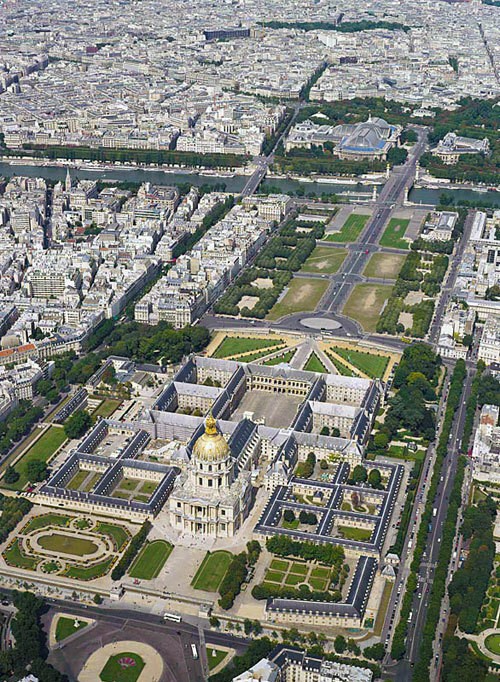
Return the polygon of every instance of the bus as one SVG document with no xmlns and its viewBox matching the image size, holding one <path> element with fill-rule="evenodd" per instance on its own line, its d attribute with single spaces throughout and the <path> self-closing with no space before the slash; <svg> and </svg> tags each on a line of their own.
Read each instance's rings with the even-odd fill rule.
<svg viewBox="0 0 500 682">
<path fill-rule="evenodd" d="M 175 622 L 180 623 L 182 619 L 180 615 L 166 612 L 163 616 L 163 619 Z"/>
<path fill-rule="evenodd" d="M 198 659 L 198 653 L 196 645 L 194 643 L 192 644 L 191 645 L 192 655 L 194 660 Z"/>
</svg>

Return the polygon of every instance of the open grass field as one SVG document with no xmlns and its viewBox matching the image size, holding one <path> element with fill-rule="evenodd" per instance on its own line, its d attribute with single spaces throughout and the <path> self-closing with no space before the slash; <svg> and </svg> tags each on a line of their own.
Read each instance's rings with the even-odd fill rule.
<svg viewBox="0 0 500 682">
<path fill-rule="evenodd" d="M 309 357 L 303 369 L 307 371 L 311 371 L 321 373 L 327 372 L 326 368 L 316 354 L 313 352 Z"/>
<path fill-rule="evenodd" d="M 226 657 L 228 655 L 226 651 L 221 650 L 211 647 L 207 647 L 206 651 L 209 670 L 212 670 L 223 661 Z"/>
<path fill-rule="evenodd" d="M 342 376 L 355 377 L 359 375 L 348 367 L 330 352 L 326 351 L 326 353 L 331 361 L 334 365 L 338 372 Z"/>
<path fill-rule="evenodd" d="M 145 665 L 144 661 L 139 655 L 132 652 L 122 652 L 109 658 L 100 674 L 100 680 L 103 682 L 137 682 Z"/>
<path fill-rule="evenodd" d="M 76 632 L 86 627 L 88 624 L 87 622 L 79 621 L 76 619 L 64 617 L 60 616 L 57 621 L 56 627 L 55 638 L 58 643 Z"/>
<path fill-rule="evenodd" d="M 384 374 L 389 360 L 388 356 L 348 349 L 339 347 L 335 347 L 333 350 L 352 365 L 372 378 L 381 378 Z"/>
<path fill-rule="evenodd" d="M 338 271 L 344 260 L 347 255 L 347 251 L 336 247 L 316 246 L 303 265 L 301 271 L 307 273 L 334 274 Z"/>
<path fill-rule="evenodd" d="M 132 565 L 129 574 L 132 578 L 144 580 L 150 580 L 156 578 L 165 564 L 173 549 L 171 544 L 162 540 L 155 540 L 146 544 Z"/>
<path fill-rule="evenodd" d="M 391 218 L 380 239 L 380 245 L 391 248 L 405 249 L 409 249 L 409 242 L 404 237 L 410 221 L 409 219 L 395 218 Z"/>
<path fill-rule="evenodd" d="M 299 312 L 314 311 L 322 297 L 327 289 L 329 284 L 327 280 L 308 278 L 294 278 L 289 283 L 287 292 L 281 300 L 276 303 L 268 314 L 267 319 L 272 320 L 276 320 L 284 316 Z"/>
<path fill-rule="evenodd" d="M 282 339 L 274 339 L 243 337 L 232 337 L 226 336 L 213 353 L 213 357 L 218 358 L 224 358 L 239 354 L 246 353 L 272 347 L 282 344 Z"/>
<path fill-rule="evenodd" d="M 207 552 L 191 583 L 194 589 L 204 590 L 211 592 L 216 592 L 225 576 L 233 557 L 231 553 L 227 551 L 220 550 L 212 553 Z"/>
<path fill-rule="evenodd" d="M 120 400 L 106 398 L 103 402 L 101 402 L 93 413 L 93 417 L 101 416 L 104 418 L 110 417 L 122 403 Z"/>
<path fill-rule="evenodd" d="M 344 314 L 358 321 L 365 331 L 371 332 L 375 331 L 377 322 L 384 305 L 391 293 L 393 287 L 389 285 L 375 284 L 359 284 L 355 286 L 343 309 Z"/>
<path fill-rule="evenodd" d="M 67 439 L 63 429 L 52 425 L 29 449 L 15 465 L 14 468 L 19 474 L 19 478 L 14 484 L 6 484 L 3 480 L 1 486 L 12 490 L 23 490 L 29 481 L 27 470 L 28 462 L 35 460 L 40 460 L 46 462 L 53 456 L 56 451 Z"/>
<path fill-rule="evenodd" d="M 355 242 L 358 238 L 366 225 L 370 216 L 369 215 L 355 214 L 350 214 L 339 232 L 331 233 L 325 236 L 325 240 L 340 243 L 344 243 Z"/>
<path fill-rule="evenodd" d="M 80 557 L 92 554 L 97 550 L 97 545 L 88 539 L 75 536 L 64 535 L 56 533 L 52 533 L 38 537 L 38 544 L 43 548 L 56 554 L 62 553 L 74 555 Z"/>
<path fill-rule="evenodd" d="M 399 273 L 405 260 L 406 256 L 402 254 L 378 252 L 380 253 L 374 253 L 370 258 L 364 270 L 363 274 L 367 277 L 385 279 L 397 279 Z"/>
</svg>

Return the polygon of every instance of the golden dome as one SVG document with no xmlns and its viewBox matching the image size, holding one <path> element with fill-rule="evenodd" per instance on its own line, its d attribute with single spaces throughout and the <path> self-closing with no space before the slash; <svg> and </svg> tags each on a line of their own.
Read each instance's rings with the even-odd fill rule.
<svg viewBox="0 0 500 682">
<path fill-rule="evenodd" d="M 196 459 L 209 462 L 214 462 L 223 461 L 229 457 L 230 453 L 230 449 L 228 444 L 224 438 L 217 430 L 216 421 L 211 414 L 207 418 L 205 424 L 205 432 L 195 443 L 193 449 L 193 455 Z"/>
</svg>

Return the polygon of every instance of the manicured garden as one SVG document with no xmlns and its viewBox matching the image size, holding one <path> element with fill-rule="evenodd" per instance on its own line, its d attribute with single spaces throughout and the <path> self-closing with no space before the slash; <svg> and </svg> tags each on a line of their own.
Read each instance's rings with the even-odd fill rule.
<svg viewBox="0 0 500 682">
<path fill-rule="evenodd" d="M 150 580 L 156 578 L 165 564 L 173 549 L 173 545 L 163 540 L 154 540 L 145 545 L 132 565 L 129 574 L 132 578 L 144 580 Z"/>
<path fill-rule="evenodd" d="M 338 243 L 344 243 L 355 242 L 358 238 L 366 225 L 370 217 L 369 215 L 356 214 L 352 213 L 347 219 L 339 232 L 330 233 L 325 236 L 325 240 Z"/>
<path fill-rule="evenodd" d="M 113 542 L 116 551 L 120 551 L 131 537 L 130 534 L 125 527 L 105 522 L 99 522 L 96 527 L 96 532 L 110 536 Z"/>
<path fill-rule="evenodd" d="M 405 249 L 405 250 L 409 249 L 409 241 L 403 238 L 410 222 L 410 219 L 395 218 L 391 218 L 379 242 L 381 246 L 390 248 Z"/>
<path fill-rule="evenodd" d="M 38 536 L 38 543 L 42 548 L 57 554 L 69 554 L 81 557 L 92 554 L 98 550 L 97 545 L 88 539 L 75 536 L 66 535 L 55 533 Z"/>
<path fill-rule="evenodd" d="M 485 640 L 485 644 L 486 648 L 494 654 L 500 656 L 500 633 L 495 633 L 487 636 Z"/>
<path fill-rule="evenodd" d="M 228 656 L 227 652 L 222 650 L 211 647 L 207 647 L 206 651 L 207 655 L 208 664 L 209 670 L 213 670 L 217 666 Z"/>
<path fill-rule="evenodd" d="M 100 674 L 100 680 L 103 682 L 137 682 L 145 665 L 144 661 L 138 654 L 131 652 L 122 652 L 109 658 Z"/>
<path fill-rule="evenodd" d="M 303 369 L 306 371 L 310 371 L 319 373 L 323 373 L 327 372 L 326 368 L 317 355 L 313 352 L 309 357 Z"/>
<path fill-rule="evenodd" d="M 22 534 L 27 534 L 45 527 L 52 526 L 67 526 L 69 523 L 72 517 L 65 515 L 54 513 L 46 513 L 32 518 L 21 530 Z"/>
<path fill-rule="evenodd" d="M 258 350 L 269 348 L 272 353 L 272 347 L 277 346 L 283 343 L 282 339 L 264 338 L 238 337 L 226 336 L 213 353 L 213 357 L 218 358 L 225 358 L 240 354 L 247 353 Z"/>
<path fill-rule="evenodd" d="M 19 474 L 18 480 L 14 483 L 8 484 L 3 481 L 1 486 L 13 490 L 23 490 L 29 481 L 28 470 L 28 464 L 33 461 L 38 460 L 47 462 L 67 439 L 63 429 L 52 425 L 29 449 L 14 466 L 14 470 Z"/>
<path fill-rule="evenodd" d="M 63 641 L 63 640 L 84 628 L 88 625 L 88 623 L 77 619 L 60 616 L 57 621 L 56 626 L 55 638 L 57 642 Z"/>
<path fill-rule="evenodd" d="M 64 573 L 65 576 L 79 580 L 88 581 L 96 579 L 105 575 L 109 572 L 114 561 L 114 557 L 112 557 L 102 562 L 87 567 L 83 566 L 70 566 Z"/>
<path fill-rule="evenodd" d="M 268 360 L 264 361 L 262 364 L 266 366 L 273 366 L 277 365 L 281 363 L 289 363 L 293 358 L 297 350 L 293 349 L 286 352 Z"/>
<path fill-rule="evenodd" d="M 233 558 L 233 554 L 228 551 L 219 550 L 212 553 L 207 552 L 194 577 L 191 583 L 194 589 L 202 590 L 212 592 L 216 592 L 225 576 Z"/>
<path fill-rule="evenodd" d="M 273 307 L 267 316 L 268 320 L 276 320 L 284 316 L 299 312 L 314 311 L 328 287 L 328 281 L 320 279 L 306 278 L 293 278 L 289 284 L 285 295 Z"/>
<path fill-rule="evenodd" d="M 340 536 L 345 539 L 361 542 L 368 542 L 372 534 L 372 529 L 360 528 L 349 526 L 338 526 L 338 531 Z"/>
</svg>

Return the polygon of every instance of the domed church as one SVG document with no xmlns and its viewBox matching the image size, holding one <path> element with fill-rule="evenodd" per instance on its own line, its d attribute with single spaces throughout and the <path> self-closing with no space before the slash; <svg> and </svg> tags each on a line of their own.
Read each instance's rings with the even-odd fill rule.
<svg viewBox="0 0 500 682">
<path fill-rule="evenodd" d="M 238 472 L 235 466 L 235 459 L 224 436 L 218 431 L 216 421 L 210 414 L 206 419 L 204 433 L 194 442 L 190 461 L 186 469 L 177 479 L 169 499 L 169 512 L 171 525 L 182 534 L 186 533 L 218 538 L 232 537 L 240 527 L 247 516 L 251 505 L 251 476 L 249 471 Z"/>
</svg>

